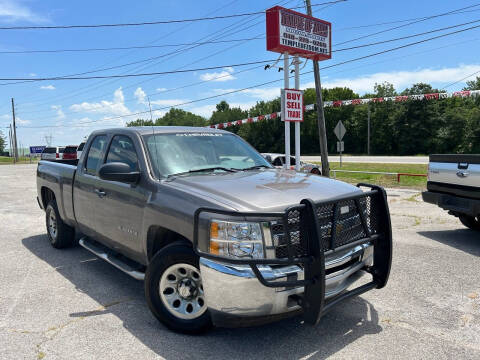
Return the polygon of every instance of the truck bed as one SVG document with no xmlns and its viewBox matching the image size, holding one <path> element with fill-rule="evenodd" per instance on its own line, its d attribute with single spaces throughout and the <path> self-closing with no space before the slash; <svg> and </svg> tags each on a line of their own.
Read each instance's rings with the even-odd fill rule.
<svg viewBox="0 0 480 360">
<path fill-rule="evenodd" d="M 42 160 L 38 162 L 37 173 L 37 188 L 38 194 L 42 194 L 43 188 L 47 188 L 54 192 L 60 214 L 65 222 L 70 225 L 74 223 L 75 215 L 74 217 L 73 198 L 73 182 L 77 167 L 76 164 L 78 160 L 68 160 L 52 161 Z M 45 206 L 48 204 L 42 204 Z"/>
<path fill-rule="evenodd" d="M 458 189 L 465 193 L 465 191 L 470 192 L 480 191 L 480 155 L 447 154 L 449 155 L 430 155 L 428 178 L 428 188 L 435 187 L 437 192 L 439 187 L 444 187 L 448 193 L 452 190 Z M 476 195 L 480 197 L 480 193 Z"/>
</svg>

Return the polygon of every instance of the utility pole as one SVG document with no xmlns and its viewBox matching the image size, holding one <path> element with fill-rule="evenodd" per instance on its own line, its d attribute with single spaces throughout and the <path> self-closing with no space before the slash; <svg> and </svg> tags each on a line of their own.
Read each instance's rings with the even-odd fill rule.
<svg viewBox="0 0 480 360">
<path fill-rule="evenodd" d="M 11 101 L 12 105 L 13 126 L 13 130 L 14 146 L 14 155 L 15 161 L 18 161 L 18 152 L 17 143 L 16 128 L 15 109 L 14 104 L 14 100 L 12 97 Z"/>
<path fill-rule="evenodd" d="M 367 122 L 367 154 L 370 155 L 370 106 L 371 105 L 367 104 L 368 113 Z"/>
<path fill-rule="evenodd" d="M 314 60 L 313 61 L 314 77 L 315 81 L 316 93 L 316 99 L 319 137 L 321 154 L 322 171 L 322 175 L 328 177 L 330 175 L 329 171 L 328 152 L 326 132 L 325 120 L 323 103 L 319 68 L 318 61 Z M 312 16 L 311 4 L 310 0 L 305 0 L 308 15 Z"/>
<path fill-rule="evenodd" d="M 285 165 L 284 163 L 285 168 L 289 170 L 291 165 L 290 158 L 291 154 L 290 145 L 290 122 L 288 121 L 284 121 L 284 125 L 285 127 L 284 131 L 285 137 Z M 284 88 L 287 89 L 289 88 L 289 55 L 285 51 L 284 56 Z"/>
</svg>

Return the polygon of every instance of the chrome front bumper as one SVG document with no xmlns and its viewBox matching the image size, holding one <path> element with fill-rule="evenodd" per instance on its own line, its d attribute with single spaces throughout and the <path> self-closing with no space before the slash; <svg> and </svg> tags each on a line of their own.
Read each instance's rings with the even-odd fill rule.
<svg viewBox="0 0 480 360">
<path fill-rule="evenodd" d="M 215 316 L 224 315 L 231 317 L 266 317 L 298 311 L 302 309 L 294 296 L 304 292 L 304 287 L 290 288 L 273 288 L 262 285 L 253 272 L 249 265 L 235 265 L 214 261 L 204 258 L 200 258 L 200 267 L 205 294 L 208 307 Z M 363 275 L 362 268 L 373 265 L 373 244 L 363 244 L 341 252 L 334 252 L 325 258 L 326 279 L 325 298 L 328 299 L 334 297 L 342 292 Z M 264 278 L 269 281 L 302 280 L 305 276 L 302 268 L 296 265 L 273 267 L 265 265 L 259 265 L 258 267 Z"/>
</svg>

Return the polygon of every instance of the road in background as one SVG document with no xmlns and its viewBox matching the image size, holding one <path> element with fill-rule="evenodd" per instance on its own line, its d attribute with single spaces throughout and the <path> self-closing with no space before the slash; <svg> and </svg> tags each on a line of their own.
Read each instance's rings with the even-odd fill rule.
<svg viewBox="0 0 480 360">
<path fill-rule="evenodd" d="M 428 156 L 345 156 L 346 155 L 342 156 L 342 162 L 372 163 L 388 163 L 411 164 L 428 164 Z M 300 160 L 307 162 L 320 162 L 322 157 L 318 156 L 302 156 Z M 330 154 L 329 159 L 330 162 L 340 162 L 340 156 L 331 156 Z"/>
<path fill-rule="evenodd" d="M 392 272 L 386 289 L 374 290 L 334 308 L 314 327 L 303 325 L 298 317 L 263 326 L 245 329 L 216 329 L 203 336 L 190 336 L 174 333 L 159 323 L 149 311 L 145 301 L 143 283 L 135 280 L 80 247 L 58 250 L 51 247 L 46 235 L 44 213 L 36 203 L 35 165 L 0 166 L 0 359 L 210 359 L 321 359 L 329 357 L 339 359 L 480 359 L 480 240 L 478 234 L 463 227 L 458 220 L 435 206 L 421 202 L 420 192 L 409 190 L 388 190 L 394 240 Z"/>
</svg>

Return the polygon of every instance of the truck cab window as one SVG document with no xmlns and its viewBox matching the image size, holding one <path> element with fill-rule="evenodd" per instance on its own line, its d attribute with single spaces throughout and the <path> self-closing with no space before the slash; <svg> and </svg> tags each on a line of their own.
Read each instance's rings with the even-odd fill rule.
<svg viewBox="0 0 480 360">
<path fill-rule="evenodd" d="M 97 171 L 97 167 L 100 160 L 104 152 L 106 145 L 107 137 L 104 135 L 100 135 L 95 137 L 90 147 L 87 158 L 85 167 L 86 173 L 92 175 L 96 175 Z"/>
<path fill-rule="evenodd" d="M 129 137 L 121 135 L 116 135 L 113 139 L 108 152 L 106 160 L 106 163 L 117 162 L 121 162 L 129 165 L 131 171 L 138 171 L 138 159 L 133 142 Z"/>
</svg>

